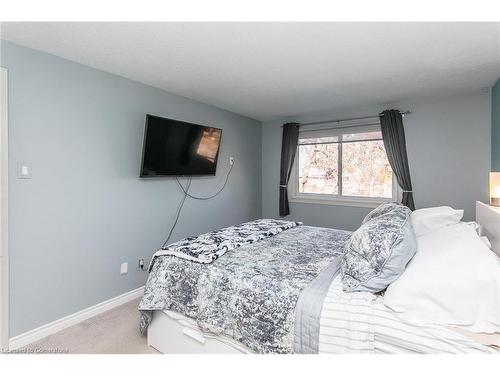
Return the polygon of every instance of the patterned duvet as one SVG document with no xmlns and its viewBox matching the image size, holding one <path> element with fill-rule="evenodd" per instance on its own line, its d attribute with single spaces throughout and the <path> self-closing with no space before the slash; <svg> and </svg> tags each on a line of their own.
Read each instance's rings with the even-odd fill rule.
<svg viewBox="0 0 500 375">
<path fill-rule="evenodd" d="M 209 264 L 202 264 L 171 256 L 161 256 L 156 258 L 146 285 L 144 296 L 139 307 L 141 311 L 141 332 L 145 332 L 152 316 L 152 310 L 172 310 L 194 319 L 203 330 L 218 334 L 224 334 L 242 343 L 254 352 L 263 353 L 293 353 L 295 321 L 295 307 L 302 290 L 335 260 L 342 254 L 345 241 L 349 238 L 350 232 L 338 230 L 306 226 L 297 226 L 265 239 L 233 249 Z"/>
</svg>

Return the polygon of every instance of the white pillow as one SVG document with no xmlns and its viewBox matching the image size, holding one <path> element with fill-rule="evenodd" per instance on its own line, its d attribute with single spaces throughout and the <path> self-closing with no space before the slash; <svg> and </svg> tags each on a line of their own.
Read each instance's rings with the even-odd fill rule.
<svg viewBox="0 0 500 375">
<path fill-rule="evenodd" d="M 421 236 L 439 228 L 459 223 L 463 216 L 465 210 L 456 210 L 447 206 L 442 206 L 440 207 L 434 207 L 419 209 L 412 212 L 410 219 L 416 236 Z"/>
<path fill-rule="evenodd" d="M 500 332 L 500 265 L 495 254 L 488 249 L 471 226 L 464 222 L 439 229 L 417 239 L 417 252 L 401 277 L 388 287 L 384 297 L 384 304 L 395 311 L 406 315 L 409 320 L 425 324 L 437 324 L 459 326 L 470 331 L 487 333 Z"/>
</svg>

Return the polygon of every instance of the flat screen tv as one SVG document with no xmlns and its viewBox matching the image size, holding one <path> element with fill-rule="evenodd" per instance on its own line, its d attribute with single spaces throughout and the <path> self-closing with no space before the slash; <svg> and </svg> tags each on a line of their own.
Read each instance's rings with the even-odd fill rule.
<svg viewBox="0 0 500 375">
<path fill-rule="evenodd" d="M 146 119 L 142 160 L 140 176 L 145 177 L 202 175 L 215 175 L 220 144 L 222 133 L 221 129 L 199 125 L 150 115 L 146 115 Z"/>
</svg>

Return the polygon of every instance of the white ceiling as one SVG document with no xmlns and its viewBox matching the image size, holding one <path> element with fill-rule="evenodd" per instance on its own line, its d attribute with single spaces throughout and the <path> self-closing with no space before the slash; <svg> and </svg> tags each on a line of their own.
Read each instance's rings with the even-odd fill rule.
<svg viewBox="0 0 500 375">
<path fill-rule="evenodd" d="M 470 91 L 490 86 L 500 77 L 500 23 L 2 23 L 1 38 L 65 58 L 260 120 L 370 104 L 381 104 L 405 99 Z"/>
</svg>

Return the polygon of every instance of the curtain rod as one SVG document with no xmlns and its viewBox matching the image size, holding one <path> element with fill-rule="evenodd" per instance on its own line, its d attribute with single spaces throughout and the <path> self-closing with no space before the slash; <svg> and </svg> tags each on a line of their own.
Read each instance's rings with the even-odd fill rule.
<svg viewBox="0 0 500 375">
<path fill-rule="evenodd" d="M 300 122 L 299 127 L 312 125 L 318 125 L 332 123 L 338 123 L 348 121 L 367 119 L 374 118 L 379 118 L 380 115 L 376 115 L 374 116 L 368 116 L 349 118 L 330 120 L 321 121 L 305 123 L 301 123 Z M 404 115 L 410 114 L 413 112 L 409 110 L 406 111 L 399 111 L 399 112 L 404 118 Z M 356 125 L 351 125 L 348 127 L 354 126 L 358 126 Z M 363 125 L 358 125 L 361 126 L 365 126 Z"/>
</svg>

